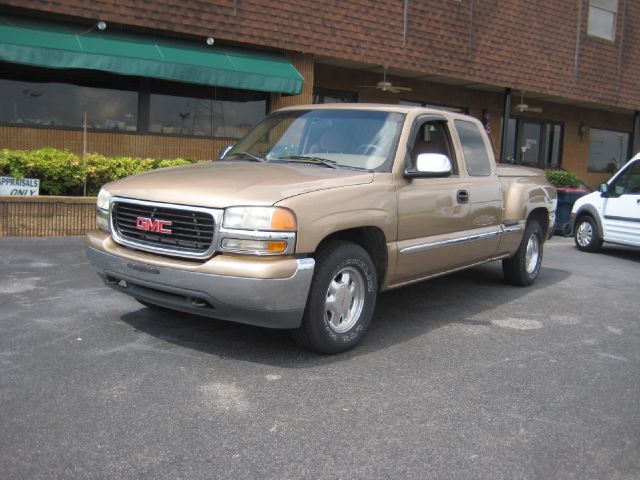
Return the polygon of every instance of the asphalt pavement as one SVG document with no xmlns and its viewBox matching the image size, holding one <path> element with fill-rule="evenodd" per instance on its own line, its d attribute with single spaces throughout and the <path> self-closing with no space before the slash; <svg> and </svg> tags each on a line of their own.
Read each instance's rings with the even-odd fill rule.
<svg viewBox="0 0 640 480">
<path fill-rule="evenodd" d="M 5 479 L 255 479 L 379 479 L 640 479 L 640 321 L 638 290 L 640 251 L 607 246 L 602 254 L 577 252 L 571 239 L 553 237 L 546 245 L 542 271 L 534 287 L 522 288 L 504 285 L 498 262 L 380 295 L 371 328 L 363 343 L 352 351 L 329 358 L 300 350 L 286 333 L 150 309 L 104 286 L 85 259 L 81 238 L 0 238 L 0 478 Z"/>
</svg>

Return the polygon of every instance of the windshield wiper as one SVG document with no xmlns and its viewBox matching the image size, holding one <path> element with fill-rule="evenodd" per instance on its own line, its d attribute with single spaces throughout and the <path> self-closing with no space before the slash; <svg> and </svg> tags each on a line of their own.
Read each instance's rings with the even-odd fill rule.
<svg viewBox="0 0 640 480">
<path fill-rule="evenodd" d="M 237 155 L 247 157 L 253 160 L 253 161 L 264 162 L 262 163 L 268 162 L 268 160 L 264 158 L 248 152 L 244 151 L 239 151 L 241 152 L 234 152 L 224 157 L 225 161 L 228 157 L 232 157 Z"/>
<path fill-rule="evenodd" d="M 318 157 L 299 155 L 292 155 L 290 156 L 278 157 L 277 160 L 292 160 L 306 162 L 323 165 L 327 167 L 336 169 L 339 168 L 335 161 Z"/>
</svg>

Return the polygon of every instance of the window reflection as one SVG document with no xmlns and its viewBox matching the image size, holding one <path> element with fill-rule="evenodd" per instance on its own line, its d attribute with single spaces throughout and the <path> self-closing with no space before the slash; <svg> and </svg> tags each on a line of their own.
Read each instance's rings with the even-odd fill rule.
<svg viewBox="0 0 640 480">
<path fill-rule="evenodd" d="M 255 124 L 265 116 L 266 110 L 266 98 L 261 94 L 257 100 L 253 98 L 252 92 L 247 92 L 248 100 L 220 100 L 197 97 L 186 97 L 155 93 L 150 94 L 150 110 L 149 131 L 154 133 L 217 137 L 240 138 Z"/>
<path fill-rule="evenodd" d="M 129 131 L 137 132 L 138 93 L 133 91 L 106 89 L 62 83 L 41 83 L 0 79 L 0 122 L 29 125 L 72 127 L 82 127 L 84 112 L 86 112 L 88 127 L 94 129 Z"/>
<path fill-rule="evenodd" d="M 608 130 L 591 128 L 589 134 L 589 154 L 588 171 L 602 173 L 615 173 L 625 164 L 628 154 L 629 134 L 627 133 Z"/>
<path fill-rule="evenodd" d="M 467 169 L 468 174 L 472 176 L 488 176 L 491 172 L 491 166 L 485 143 L 478 127 L 473 123 L 466 121 L 456 120 L 454 122 L 463 151 L 464 159 Z"/>
</svg>

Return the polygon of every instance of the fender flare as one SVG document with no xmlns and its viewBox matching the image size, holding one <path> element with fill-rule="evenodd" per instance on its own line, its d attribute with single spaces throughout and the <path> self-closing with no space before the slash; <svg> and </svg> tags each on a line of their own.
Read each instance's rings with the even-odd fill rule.
<svg viewBox="0 0 640 480">
<path fill-rule="evenodd" d="M 600 216 L 597 210 L 594 206 L 589 204 L 585 204 L 578 209 L 576 213 L 575 218 L 572 225 L 572 230 L 575 234 L 576 229 L 576 225 L 578 220 L 583 214 L 587 214 L 591 216 L 594 220 L 598 229 L 599 234 L 600 238 L 604 238 L 604 233 L 603 226 L 601 221 Z"/>
</svg>

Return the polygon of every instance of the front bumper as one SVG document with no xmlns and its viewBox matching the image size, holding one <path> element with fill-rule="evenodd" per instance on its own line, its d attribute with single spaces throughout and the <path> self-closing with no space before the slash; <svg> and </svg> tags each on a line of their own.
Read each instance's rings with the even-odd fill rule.
<svg viewBox="0 0 640 480">
<path fill-rule="evenodd" d="M 264 268 L 265 260 L 240 257 L 236 260 L 214 261 L 218 256 L 201 265 L 139 253 L 119 246 L 107 235 L 101 232 L 90 232 L 87 236 L 85 249 L 87 257 L 108 286 L 146 302 L 176 310 L 224 320 L 272 328 L 295 328 L 300 325 L 313 275 L 315 262 L 312 258 L 296 259 L 269 260 L 269 270 Z M 290 268 L 293 272 L 285 274 L 284 278 L 269 278 L 270 273 L 280 276 Z"/>
</svg>

